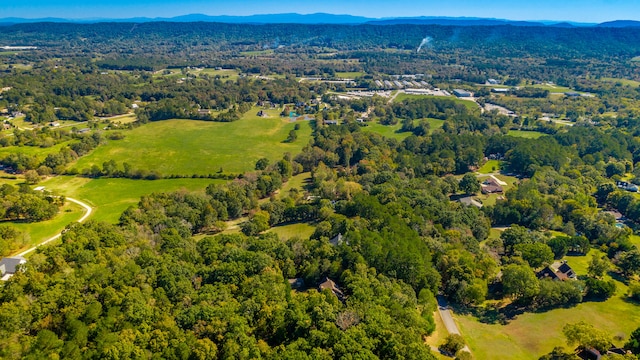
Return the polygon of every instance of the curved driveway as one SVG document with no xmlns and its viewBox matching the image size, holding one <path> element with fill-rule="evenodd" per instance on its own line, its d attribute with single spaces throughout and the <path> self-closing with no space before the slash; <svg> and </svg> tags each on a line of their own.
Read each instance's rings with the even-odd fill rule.
<svg viewBox="0 0 640 360">
<path fill-rule="evenodd" d="M 90 206 L 85 203 L 73 198 L 66 197 L 66 200 L 77 204 L 83 207 L 86 211 L 85 214 L 77 221 L 80 223 L 84 222 L 91 214 L 93 210 Z M 47 244 L 61 237 L 61 233 L 45 240 L 37 245 L 22 252 L 15 256 L 24 256 L 29 253 L 35 250 L 39 247 Z"/>
</svg>

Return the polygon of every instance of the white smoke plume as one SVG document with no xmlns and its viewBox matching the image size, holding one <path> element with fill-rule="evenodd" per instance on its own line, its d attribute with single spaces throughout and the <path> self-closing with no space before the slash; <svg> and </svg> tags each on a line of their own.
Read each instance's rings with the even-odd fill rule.
<svg viewBox="0 0 640 360">
<path fill-rule="evenodd" d="M 430 37 L 428 36 L 423 39 L 422 40 L 417 50 L 417 53 L 419 53 L 424 46 L 428 47 L 432 46 L 430 45 L 433 39 Z"/>
</svg>

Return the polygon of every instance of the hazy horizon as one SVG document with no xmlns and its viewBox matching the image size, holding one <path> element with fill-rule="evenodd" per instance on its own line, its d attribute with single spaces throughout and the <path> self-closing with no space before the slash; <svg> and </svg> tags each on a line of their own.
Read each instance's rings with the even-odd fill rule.
<svg viewBox="0 0 640 360">
<path fill-rule="evenodd" d="M 480 1 L 460 0 L 450 3 L 431 0 L 407 0 L 402 3 L 378 0 L 362 0 L 348 1 L 329 0 L 315 3 L 307 3 L 288 1 L 274 1 L 242 0 L 236 1 L 204 0 L 188 1 L 166 0 L 143 0 L 135 2 L 120 0 L 98 0 L 88 3 L 84 0 L 52 0 L 48 1 L 6 0 L 0 7 L 0 17 L 15 17 L 31 19 L 48 17 L 70 19 L 98 19 L 102 18 L 123 19 L 135 17 L 172 17 L 193 14 L 201 14 L 213 16 L 244 16 L 289 13 L 309 14 L 322 13 L 359 16 L 373 18 L 432 16 L 437 17 L 471 17 L 537 21 L 565 21 L 595 23 L 617 20 L 640 20 L 640 8 L 635 1 L 627 0 L 568 0 L 564 1 L 542 0 L 515 3 L 505 0 Z"/>
</svg>

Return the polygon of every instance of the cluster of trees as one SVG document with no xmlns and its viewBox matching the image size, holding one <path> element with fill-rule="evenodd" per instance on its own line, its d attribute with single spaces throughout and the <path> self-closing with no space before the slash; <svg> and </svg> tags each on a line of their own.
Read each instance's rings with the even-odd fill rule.
<svg viewBox="0 0 640 360">
<path fill-rule="evenodd" d="M 0 225 L 0 257 L 3 257 L 12 254 L 14 251 L 19 249 L 27 243 L 28 237 L 26 234 L 12 226 Z"/>
<path fill-rule="evenodd" d="M 360 261 L 349 268 L 341 268 L 342 261 L 337 249 L 317 241 L 295 239 L 283 242 L 274 235 L 266 235 L 259 238 L 231 235 L 204 238 L 198 242 L 169 226 L 151 237 L 136 229 L 135 223 L 119 227 L 102 223 L 89 222 L 83 225 L 76 224 L 67 229 L 59 246 L 47 248 L 31 257 L 25 272 L 15 275 L 0 291 L 0 331 L 6 340 L 0 344 L 0 356 L 9 359 L 29 357 L 74 359 L 98 357 L 128 358 L 158 356 L 169 359 L 188 358 L 208 359 L 227 358 L 303 359 L 354 356 L 375 358 L 435 359 L 422 339 L 434 329 L 432 314 L 435 308 L 434 297 L 428 291 L 417 293 L 404 283 L 380 274 Z M 329 290 L 319 291 L 316 286 L 324 276 L 331 276 L 338 281 L 346 298 L 343 302 Z M 292 292 L 286 278 L 305 277 L 306 288 Z M 326 263 L 333 265 L 317 267 L 318 274 L 309 273 L 313 265 Z"/>
<path fill-rule="evenodd" d="M 29 186 L 25 184 L 18 187 L 8 184 L 4 184 L 0 186 L 0 194 L 2 205 L 0 208 L 0 219 L 13 221 L 20 220 L 31 222 L 50 219 L 58 213 L 59 209 L 64 203 L 64 198 L 53 195 L 47 192 L 31 190 Z"/>
<path fill-rule="evenodd" d="M 90 134 L 74 134 L 72 138 L 76 141 L 71 141 L 68 145 L 63 147 L 56 153 L 49 153 L 43 161 L 35 154 L 30 154 L 23 152 L 10 153 L 0 160 L 0 164 L 18 173 L 26 173 L 29 171 L 37 171 L 37 175 L 63 174 L 66 170 L 66 166 L 80 157 L 87 154 L 101 144 L 104 141 L 101 132 L 94 132 Z"/>
</svg>

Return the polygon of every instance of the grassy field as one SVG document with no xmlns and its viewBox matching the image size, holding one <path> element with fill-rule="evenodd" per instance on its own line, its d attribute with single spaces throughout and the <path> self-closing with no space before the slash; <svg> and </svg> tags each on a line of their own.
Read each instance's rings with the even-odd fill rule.
<svg viewBox="0 0 640 360">
<path fill-rule="evenodd" d="M 437 310 L 433 315 L 436 327 L 435 331 L 431 335 L 427 337 L 426 342 L 432 349 L 437 347 L 444 343 L 448 333 Z M 436 357 L 436 359 L 442 360 L 451 358 L 445 356 L 439 353 L 440 352 L 433 351 L 433 353 Z"/>
<path fill-rule="evenodd" d="M 71 141 L 67 141 L 47 148 L 36 147 L 30 146 L 20 146 L 0 147 L 0 158 L 3 158 L 10 154 L 20 153 L 28 155 L 33 155 L 37 157 L 40 162 L 45 159 L 47 155 L 54 153 L 58 153 L 61 148 L 65 147 L 71 143 Z"/>
<path fill-rule="evenodd" d="M 628 79 L 610 78 L 602 78 L 601 80 L 605 82 L 609 82 L 618 83 L 624 85 L 628 85 L 634 87 L 636 87 L 640 86 L 640 82 Z"/>
<path fill-rule="evenodd" d="M 365 75 L 365 73 L 363 72 L 336 72 L 335 75 L 335 77 L 343 79 L 354 79 Z"/>
<path fill-rule="evenodd" d="M 509 129 L 508 135 L 516 137 L 520 137 L 534 139 L 540 138 L 541 136 L 545 136 L 546 134 L 540 132 L 534 131 L 511 130 L 510 131 Z"/>
<path fill-rule="evenodd" d="M 3 225 L 9 225 L 18 229 L 28 234 L 29 241 L 21 249 L 16 251 L 15 253 L 19 253 L 61 232 L 68 224 L 79 220 L 84 214 L 85 210 L 77 204 L 69 202 L 66 203 L 60 210 L 60 211 L 53 219 L 45 221 L 32 223 L 20 222 L 2 222 Z"/>
<path fill-rule="evenodd" d="M 184 189 L 191 191 L 203 191 L 210 183 L 223 183 L 223 180 L 203 179 L 175 179 L 149 180 L 113 179 L 90 179 L 78 177 L 57 176 L 39 184 L 50 190 L 54 190 L 63 195 L 75 198 L 85 202 L 94 208 L 91 219 L 113 223 L 117 222 L 122 212 L 130 206 L 137 204 L 141 196 L 157 192 L 169 192 Z"/>
<path fill-rule="evenodd" d="M 362 131 L 367 131 L 377 133 L 383 136 L 390 138 L 394 138 L 401 141 L 412 134 L 411 132 L 397 132 L 401 129 L 402 125 L 399 123 L 395 125 L 383 125 L 376 122 L 369 122 L 366 127 L 362 127 Z M 426 119 L 429 123 L 431 132 L 435 129 L 443 127 L 444 122 L 443 120 L 433 119 Z M 417 120 L 413 122 L 417 122 Z"/>
<path fill-rule="evenodd" d="M 487 174 L 492 173 L 498 171 L 500 171 L 501 165 L 502 162 L 498 160 L 489 160 L 477 171 L 482 174 Z"/>
<path fill-rule="evenodd" d="M 212 68 L 205 68 L 198 73 L 202 74 L 206 74 L 213 77 L 218 76 L 225 79 L 233 80 L 237 80 L 239 76 L 239 72 L 237 70 L 233 69 L 221 69 L 217 70 Z"/>
<path fill-rule="evenodd" d="M 304 172 L 306 173 L 301 173 L 292 177 L 285 183 L 283 185 L 281 189 L 278 194 L 278 197 L 281 198 L 286 197 L 289 193 L 291 189 L 298 189 L 299 191 L 303 191 L 311 180 L 311 172 Z"/>
<path fill-rule="evenodd" d="M 552 93 L 559 93 L 572 92 L 573 90 L 567 87 L 560 86 L 556 85 L 544 84 L 536 84 L 538 85 L 533 85 L 533 87 L 545 90 L 547 90 Z"/>
<path fill-rule="evenodd" d="M 112 123 L 118 123 L 125 124 L 137 121 L 137 116 L 133 113 L 129 113 L 131 114 L 127 114 L 106 118 Z"/>
<path fill-rule="evenodd" d="M 477 359 L 494 358 L 496 354 L 501 354 L 500 359 L 535 359 L 544 354 L 549 352 L 556 346 L 565 346 L 567 351 L 572 350 L 566 346 L 566 341 L 562 333 L 562 327 L 568 323 L 573 323 L 583 320 L 592 324 L 597 328 L 608 332 L 611 337 L 624 334 L 626 339 L 640 323 L 640 313 L 638 305 L 625 300 L 624 295 L 627 288 L 623 283 L 616 281 L 617 289 L 617 294 L 605 302 L 585 302 L 575 307 L 564 309 L 557 309 L 540 313 L 530 313 L 522 314 L 506 325 L 480 323 L 477 319 L 469 315 L 457 316 L 457 320 L 462 332 L 472 351 Z M 590 257 L 602 254 L 599 250 L 592 250 L 587 256 L 567 257 L 568 264 L 580 275 L 585 274 Z M 623 341 L 617 341 L 615 345 L 622 345 Z"/>
<path fill-rule="evenodd" d="M 297 223 L 293 224 L 290 224 L 278 226 L 272 228 L 266 231 L 277 233 L 281 240 L 286 240 L 295 237 L 299 237 L 303 239 L 307 239 L 313 234 L 315 230 L 314 226 L 308 223 Z"/>
<path fill-rule="evenodd" d="M 80 159 L 73 167 L 79 170 L 96 165 L 101 166 L 106 161 L 113 159 L 119 164 L 127 162 L 135 169 L 154 170 L 162 174 L 210 174 L 218 172 L 222 168 L 224 173 L 240 173 L 254 169 L 255 163 L 259 158 L 266 157 L 273 161 L 279 159 L 286 152 L 293 154 L 300 152 L 303 146 L 307 144 L 312 132 L 309 122 L 300 122 L 301 128 L 298 132 L 298 139 L 292 143 L 284 143 L 289 132 L 295 125 L 287 119 L 281 119 L 277 114 L 278 110 L 268 110 L 270 118 L 261 118 L 256 115 L 258 109 L 254 109 L 240 120 L 230 123 L 223 123 L 188 120 L 169 120 L 150 123 L 125 133 L 125 140 L 112 141 L 98 148 L 90 154 Z"/>
</svg>

